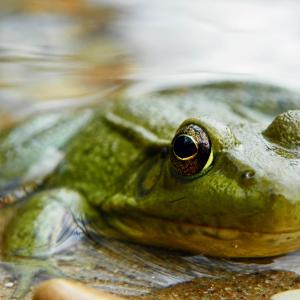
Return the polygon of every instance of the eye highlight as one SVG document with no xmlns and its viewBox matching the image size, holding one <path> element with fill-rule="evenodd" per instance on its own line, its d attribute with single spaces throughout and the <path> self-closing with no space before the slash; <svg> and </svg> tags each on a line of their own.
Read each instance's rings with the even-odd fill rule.
<svg viewBox="0 0 300 300">
<path fill-rule="evenodd" d="M 195 124 L 188 124 L 178 129 L 172 141 L 172 148 L 170 160 L 177 174 L 185 176 L 189 176 L 194 175 L 208 168 L 211 164 L 213 160 L 213 153 L 210 140 L 208 134 L 199 126 Z"/>
</svg>

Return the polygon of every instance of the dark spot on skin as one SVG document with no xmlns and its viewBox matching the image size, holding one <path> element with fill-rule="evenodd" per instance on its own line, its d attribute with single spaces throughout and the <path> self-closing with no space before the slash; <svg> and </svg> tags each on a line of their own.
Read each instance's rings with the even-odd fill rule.
<svg viewBox="0 0 300 300">
<path fill-rule="evenodd" d="M 169 154 L 169 148 L 163 148 L 161 152 L 161 157 L 162 159 L 166 158 Z"/>
<path fill-rule="evenodd" d="M 88 155 L 91 153 L 92 149 L 89 147 L 84 149 L 83 150 L 83 154 Z"/>
<path fill-rule="evenodd" d="M 265 150 L 268 151 L 274 151 L 274 147 L 273 147 L 269 145 L 265 145 Z"/>
<path fill-rule="evenodd" d="M 169 202 L 171 203 L 175 203 L 181 201 L 185 199 L 185 197 L 179 197 L 181 198 L 174 199 Z"/>
</svg>

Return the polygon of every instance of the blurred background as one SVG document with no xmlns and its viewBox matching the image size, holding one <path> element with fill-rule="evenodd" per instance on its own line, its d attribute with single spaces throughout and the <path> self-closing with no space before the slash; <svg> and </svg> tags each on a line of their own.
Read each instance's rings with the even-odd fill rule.
<svg viewBox="0 0 300 300">
<path fill-rule="evenodd" d="M 19 117 L 36 110 L 44 110 L 55 106 L 66 105 L 103 99 L 114 90 L 124 86 L 132 93 L 144 93 L 162 87 L 222 79 L 255 80 L 273 83 L 299 90 L 300 70 L 300 2 L 295 0 L 280 1 L 274 0 L 230 0 L 206 1 L 192 0 L 188 1 L 178 0 L 159 1 L 125 0 L 54 0 L 50 1 L 34 0 L 0 1 L 0 126 L 10 125 L 11 118 Z"/>
</svg>

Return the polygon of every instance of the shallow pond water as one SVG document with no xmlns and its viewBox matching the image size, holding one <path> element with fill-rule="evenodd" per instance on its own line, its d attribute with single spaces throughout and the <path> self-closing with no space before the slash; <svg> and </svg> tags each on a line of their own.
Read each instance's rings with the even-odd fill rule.
<svg viewBox="0 0 300 300">
<path fill-rule="evenodd" d="M 300 63 L 298 58 L 300 51 L 300 1 L 250 1 L 224 0 L 217 3 L 209 1 L 137 1 L 66 0 L 60 1 L 16 0 L 0 2 L 0 126 L 5 127 L 17 120 L 33 113 L 105 100 L 112 94 L 121 92 L 130 95 L 141 95 L 167 87 L 178 87 L 217 80 L 250 80 L 272 83 L 296 90 L 300 90 Z M 271 259 L 244 262 L 223 260 L 150 249 L 134 245 L 103 239 L 97 248 L 90 244 L 81 244 L 67 252 L 51 258 L 54 264 L 60 266 L 66 274 L 100 288 L 127 295 L 137 295 L 198 278 L 227 278 L 235 273 L 246 275 L 269 270 L 290 271 L 300 275 L 300 258 L 298 253 Z M 6 287 L 6 283 L 17 279 L 10 274 L 11 263 L 6 261 L 3 265 L 6 271 L 0 276 L 0 287 L 7 296 L 10 292 Z M 47 274 L 37 274 L 35 282 L 47 278 Z M 20 268 L 27 262 L 20 260 L 18 264 Z M 0 222 L 6 222 L 3 216 Z"/>
</svg>

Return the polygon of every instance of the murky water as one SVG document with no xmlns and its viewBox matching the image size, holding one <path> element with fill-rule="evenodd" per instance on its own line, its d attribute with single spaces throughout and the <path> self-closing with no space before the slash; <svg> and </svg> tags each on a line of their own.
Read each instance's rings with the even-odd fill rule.
<svg viewBox="0 0 300 300">
<path fill-rule="evenodd" d="M 0 2 L 0 126 L 6 126 L 15 120 L 34 112 L 98 101 L 105 101 L 106 96 L 125 87 L 128 94 L 141 94 L 161 88 L 222 79 L 254 80 L 273 83 L 300 91 L 300 62 L 298 58 L 300 51 L 300 1 L 250 1 L 226 0 L 217 2 L 172 0 L 168 1 L 136 1 L 65 0 L 45 1 L 31 0 L 15 1 Z M 96 286 L 127 294 L 136 294 L 205 276 L 223 275 L 232 271 L 246 273 L 269 269 L 293 271 L 300 274 L 299 252 L 267 261 L 257 261 L 246 264 L 202 257 L 186 256 L 103 240 L 101 248 L 97 250 L 87 245 L 55 260 L 55 264 L 62 265 L 67 273 L 73 274 L 84 264 L 90 277 L 79 278 Z M 96 256 L 102 257 L 95 263 Z"/>
</svg>

